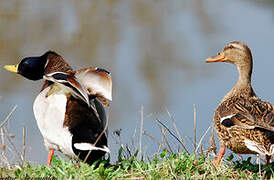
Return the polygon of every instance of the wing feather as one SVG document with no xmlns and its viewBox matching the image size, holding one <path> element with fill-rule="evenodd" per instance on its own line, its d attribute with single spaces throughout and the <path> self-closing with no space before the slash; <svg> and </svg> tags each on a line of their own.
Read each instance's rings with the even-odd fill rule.
<svg viewBox="0 0 274 180">
<path fill-rule="evenodd" d="M 71 90 L 70 92 L 75 96 L 81 99 L 87 104 L 90 106 L 89 100 L 88 93 L 84 88 L 78 81 L 74 76 L 68 73 L 60 72 L 53 72 L 55 73 L 47 74 L 44 76 L 44 80 L 45 79 L 52 82 L 64 85 L 65 86 Z"/>
<path fill-rule="evenodd" d="M 88 90 L 89 95 L 95 95 L 100 101 L 102 103 L 106 106 L 108 106 L 110 101 L 112 100 L 112 81 L 111 76 L 109 72 L 103 69 L 99 68 L 84 68 L 86 69 L 82 69 L 75 71 L 75 76 L 83 87 Z"/>
<path fill-rule="evenodd" d="M 221 120 L 220 119 L 221 124 L 222 124 L 228 128 L 235 126 L 245 129 L 249 129 L 260 128 L 270 131 L 274 132 L 274 113 L 272 104 L 265 102 L 262 101 L 257 99 L 257 100 L 253 102 L 248 100 L 239 100 L 235 102 L 227 101 L 229 102 L 224 103 L 220 116 Z"/>
</svg>

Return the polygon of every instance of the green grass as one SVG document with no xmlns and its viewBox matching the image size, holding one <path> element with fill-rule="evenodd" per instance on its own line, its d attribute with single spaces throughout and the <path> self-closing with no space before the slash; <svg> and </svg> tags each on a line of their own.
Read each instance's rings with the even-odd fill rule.
<svg viewBox="0 0 274 180">
<path fill-rule="evenodd" d="M 4 141 L 2 136 L 1 156 L 0 178 L 7 178 L 7 177 L 19 179 L 38 178 L 69 179 L 217 179 L 258 179 L 263 178 L 274 179 L 274 161 L 268 167 L 262 161 L 260 169 L 258 164 L 254 164 L 250 158 L 243 161 L 233 161 L 233 154 L 222 161 L 218 167 L 210 155 L 211 151 L 215 155 L 216 146 L 213 131 L 211 131 L 208 150 L 206 151 L 202 148 L 202 141 L 210 128 L 205 132 L 198 144 L 201 146 L 195 146 L 193 152 L 199 152 L 195 150 L 201 148 L 201 155 L 188 154 L 188 152 L 172 153 L 172 149 L 177 149 L 171 147 L 166 132 L 169 132 L 172 136 L 182 144 L 181 136 L 176 130 L 177 136 L 173 134 L 168 127 L 158 120 L 161 126 L 162 141 L 157 143 L 163 150 L 160 155 L 156 155 L 152 158 L 138 156 L 138 150 L 133 156 L 129 155 L 133 153 L 127 148 L 123 149 L 123 144 L 118 152 L 117 162 L 111 164 L 109 159 L 96 162 L 91 166 L 81 162 L 77 162 L 73 160 L 67 160 L 60 157 L 53 157 L 52 164 L 50 167 L 43 165 L 35 165 L 28 162 L 24 162 L 25 148 L 25 137 L 23 133 L 23 146 L 21 156 L 11 137 L 14 137 L 9 135 L 7 128 L 3 127 L 2 131 L 4 132 L 6 139 L 9 143 L 9 148 L 4 148 Z M 19 164 L 10 165 L 9 159 L 4 155 L 7 150 L 12 153 L 17 157 Z M 140 139 L 138 148 L 142 149 L 142 142 Z M 196 135 L 195 136 L 194 144 L 197 144 Z M 120 133 L 116 135 L 120 137 Z M 204 152 L 208 152 L 204 156 Z M 153 136 L 148 136 L 154 139 Z M 173 119 L 170 115 L 171 121 Z M 175 128 L 177 129 L 173 121 Z M 25 132 L 24 127 L 23 132 Z"/>
<path fill-rule="evenodd" d="M 21 167 L 18 165 L 14 165 L 10 170 L 6 167 L 1 167 L 0 174 L 1 172 L 1 177 L 10 177 L 18 179 L 35 178 L 35 177 L 44 178 L 70 179 L 152 179 L 236 179 L 258 179 L 260 178 L 258 165 L 251 163 L 250 158 L 245 161 L 238 161 L 234 162 L 232 161 L 233 157 L 232 155 L 218 166 L 214 162 L 212 159 L 204 156 L 189 155 L 184 152 L 171 155 L 165 150 L 158 156 L 156 156 L 150 160 L 144 161 L 137 161 L 137 153 L 129 158 L 126 158 L 121 155 L 122 147 L 119 151 L 118 160 L 115 164 L 110 164 L 108 159 L 95 163 L 91 166 L 81 162 L 77 163 L 59 158 L 53 158 L 52 165 L 49 167 L 37 165 L 31 165 L 30 163 L 26 163 Z M 270 163 L 272 168 L 262 165 L 262 176 L 273 179 L 273 171 L 274 163 Z"/>
</svg>

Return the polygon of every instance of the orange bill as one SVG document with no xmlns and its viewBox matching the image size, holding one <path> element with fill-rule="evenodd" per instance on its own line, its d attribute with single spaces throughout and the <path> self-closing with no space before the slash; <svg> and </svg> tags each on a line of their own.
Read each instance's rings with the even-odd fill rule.
<svg viewBox="0 0 274 180">
<path fill-rule="evenodd" d="M 225 58 L 223 54 L 224 53 L 220 53 L 216 56 L 207 58 L 206 61 L 206 62 L 210 63 L 211 62 L 221 62 L 225 60 Z"/>
</svg>

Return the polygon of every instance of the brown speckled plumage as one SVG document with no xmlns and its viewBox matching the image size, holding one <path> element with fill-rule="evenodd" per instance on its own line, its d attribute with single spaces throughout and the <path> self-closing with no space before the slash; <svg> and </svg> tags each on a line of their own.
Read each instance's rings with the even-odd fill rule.
<svg viewBox="0 0 274 180">
<path fill-rule="evenodd" d="M 274 151 L 274 115 L 273 104 L 263 101 L 257 97 L 251 85 L 252 63 L 252 57 L 250 49 L 244 43 L 238 42 L 230 42 L 224 49 L 224 50 L 215 57 L 209 58 L 205 61 L 210 62 L 228 62 L 236 65 L 239 73 L 239 80 L 229 93 L 227 93 L 215 111 L 213 121 L 215 130 L 220 141 L 221 149 L 217 161 L 219 163 L 225 151 L 225 146 L 236 153 L 245 154 L 262 154 L 267 156 L 267 163 L 269 163 L 270 157 Z"/>
<path fill-rule="evenodd" d="M 255 142 L 260 143 L 270 152 L 270 147 L 274 142 L 274 133 L 270 131 L 263 128 L 260 122 L 264 123 L 267 125 L 271 119 L 269 117 L 273 112 L 273 108 L 271 104 L 262 101 L 256 97 L 245 98 L 240 96 L 235 96 L 226 100 L 219 105 L 215 111 L 214 120 L 214 127 L 218 136 L 220 140 L 221 145 L 224 145 L 236 153 L 245 154 L 256 154 L 256 152 L 249 150 L 246 146 L 244 142 L 245 138 Z M 253 123 L 252 119 L 247 119 L 244 115 L 236 118 L 241 123 L 239 127 L 235 126 L 235 127 L 228 128 L 220 123 L 221 117 L 225 117 L 231 114 L 236 114 L 241 112 L 250 114 L 250 115 L 255 118 Z M 255 126 L 251 129 L 247 129 L 240 127 L 244 125 L 248 127 Z"/>
</svg>

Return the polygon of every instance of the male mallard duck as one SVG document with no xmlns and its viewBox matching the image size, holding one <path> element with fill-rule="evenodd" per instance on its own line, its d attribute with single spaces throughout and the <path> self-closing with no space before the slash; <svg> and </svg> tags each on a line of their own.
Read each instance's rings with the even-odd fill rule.
<svg viewBox="0 0 274 180">
<path fill-rule="evenodd" d="M 96 160 L 104 156 L 109 150 L 107 146 L 107 133 L 105 109 L 103 105 L 107 106 L 112 97 L 112 80 L 109 72 L 103 69 L 97 68 L 87 68 L 74 71 L 65 61 L 60 55 L 52 51 L 48 51 L 44 55 L 37 57 L 29 57 L 25 58 L 17 65 L 9 65 L 5 66 L 6 70 L 17 73 L 30 80 L 37 80 L 44 79 L 45 81 L 41 91 L 35 100 L 33 107 L 35 117 L 39 128 L 44 138 L 44 142 L 46 147 L 49 151 L 47 164 L 50 165 L 55 149 L 72 158 L 77 157 L 82 160 L 86 159 L 86 162 L 90 164 Z M 89 151 L 91 152 L 87 158 Z"/>
<path fill-rule="evenodd" d="M 271 156 L 274 152 L 274 115 L 273 104 L 263 101 L 257 97 L 251 85 L 252 63 L 252 57 L 251 52 L 247 45 L 241 42 L 232 42 L 227 44 L 221 53 L 214 57 L 207 58 L 205 62 L 227 62 L 236 65 L 239 73 L 239 77 L 238 81 L 231 91 L 227 93 L 215 111 L 214 118 L 214 127 L 219 138 L 220 142 L 220 150 L 218 155 L 217 162 L 219 164 L 225 152 L 226 147 L 237 153 L 244 154 L 258 154 L 265 155 L 267 164 L 270 163 Z"/>
</svg>

